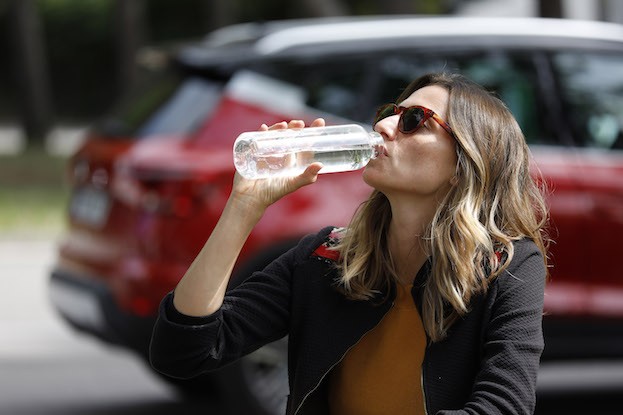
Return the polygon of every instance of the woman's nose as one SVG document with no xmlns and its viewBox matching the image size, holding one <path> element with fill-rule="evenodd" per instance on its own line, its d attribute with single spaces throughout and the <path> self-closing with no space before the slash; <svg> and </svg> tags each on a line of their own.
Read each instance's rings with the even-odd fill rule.
<svg viewBox="0 0 623 415">
<path fill-rule="evenodd" d="M 374 127 L 374 130 L 382 135 L 384 139 L 390 141 L 395 140 L 398 132 L 399 115 L 393 115 L 385 118 L 376 123 Z"/>
</svg>

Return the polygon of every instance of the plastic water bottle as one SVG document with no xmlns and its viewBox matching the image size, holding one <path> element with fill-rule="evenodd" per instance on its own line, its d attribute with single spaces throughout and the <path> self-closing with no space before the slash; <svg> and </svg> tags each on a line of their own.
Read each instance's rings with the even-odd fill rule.
<svg viewBox="0 0 623 415">
<path fill-rule="evenodd" d="M 361 125 L 349 124 L 344 125 L 249 132 L 242 133 L 235 141 L 233 150 L 235 167 L 242 176 L 249 179 L 294 176 L 302 173 L 311 163 L 321 162 L 323 166 L 319 173 L 330 173 L 356 170 L 362 168 L 382 151 L 383 145 L 382 136 L 375 132 L 367 132 Z"/>
</svg>

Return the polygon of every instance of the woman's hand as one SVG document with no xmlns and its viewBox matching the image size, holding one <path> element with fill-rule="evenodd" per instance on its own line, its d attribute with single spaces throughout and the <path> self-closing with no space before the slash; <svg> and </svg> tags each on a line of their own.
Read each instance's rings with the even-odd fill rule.
<svg viewBox="0 0 623 415">
<path fill-rule="evenodd" d="M 319 171 L 322 167 L 321 163 L 313 163 L 300 175 L 295 177 L 251 180 L 244 178 L 236 173 L 232 192 L 220 218 L 202 249 L 176 287 L 173 302 L 175 308 L 182 313 L 191 316 L 203 316 L 212 314 L 221 307 L 232 271 L 242 248 L 248 237 L 268 206 L 286 195 L 305 185 L 315 182 Z M 261 131 L 291 128 L 305 128 L 304 121 L 293 120 L 288 123 L 284 122 L 275 124 L 270 127 L 262 124 Z M 316 119 L 310 126 L 317 127 L 325 125 L 324 119 Z"/>
<path fill-rule="evenodd" d="M 247 209 L 251 212 L 263 213 L 266 208 L 288 194 L 304 186 L 315 182 L 322 164 L 317 162 L 311 164 L 302 174 L 292 177 L 261 179 L 246 179 L 236 172 L 232 192 L 230 199 L 242 204 Z M 273 125 L 269 127 L 263 123 L 259 131 L 276 130 L 294 128 L 300 129 L 305 127 L 305 123 L 300 120 L 293 120 L 288 123 L 284 121 Z M 310 127 L 320 127 L 325 125 L 325 120 L 320 118 L 313 121 Z"/>
</svg>

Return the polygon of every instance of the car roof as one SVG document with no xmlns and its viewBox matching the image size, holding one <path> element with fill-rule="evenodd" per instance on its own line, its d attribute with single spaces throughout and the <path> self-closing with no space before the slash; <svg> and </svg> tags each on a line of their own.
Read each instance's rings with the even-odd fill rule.
<svg viewBox="0 0 623 415">
<path fill-rule="evenodd" d="M 370 50 L 391 47 L 423 47 L 435 40 L 435 45 L 460 47 L 490 45 L 533 48 L 562 47 L 580 47 L 598 44 L 602 47 L 608 47 L 623 51 L 623 25 L 603 22 L 562 19 L 528 18 L 472 17 L 374 16 L 356 17 L 346 17 L 291 20 L 239 24 L 217 30 L 206 37 L 203 42 L 189 46 L 180 52 L 179 59 L 189 64 L 201 65 L 292 54 L 308 54 L 350 52 L 357 50 Z M 417 45 L 418 38 L 428 42 Z"/>
<path fill-rule="evenodd" d="M 328 43 L 353 40 L 364 41 L 374 39 L 386 39 L 472 36 L 483 37 L 519 37 L 530 38 L 551 37 L 577 39 L 590 39 L 623 42 L 623 26 L 589 21 L 576 21 L 557 19 L 519 18 L 467 18 L 455 17 L 415 18 L 385 20 L 331 22 L 323 25 L 301 25 L 274 32 L 258 40 L 255 46 L 260 54 L 273 54 L 290 48 L 303 46 L 315 43 Z"/>
</svg>

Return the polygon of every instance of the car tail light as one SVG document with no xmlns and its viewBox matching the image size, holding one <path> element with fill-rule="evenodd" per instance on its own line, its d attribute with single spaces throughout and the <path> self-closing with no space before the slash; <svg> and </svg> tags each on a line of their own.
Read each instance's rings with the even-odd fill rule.
<svg viewBox="0 0 623 415">
<path fill-rule="evenodd" d="M 135 208 L 146 212 L 185 218 L 193 215 L 209 201 L 215 200 L 218 195 L 222 196 L 224 190 L 220 182 L 200 177 L 177 177 L 171 174 L 157 174 L 153 172 L 147 173 L 121 174 L 116 177 L 113 183 L 113 192 L 118 199 Z"/>
<path fill-rule="evenodd" d="M 143 190 L 139 203 L 139 207 L 143 210 L 149 212 L 167 215 L 171 215 L 182 218 L 190 216 L 200 200 L 196 196 L 191 184 L 179 181 L 172 182 L 166 181 L 152 181 L 141 183 Z"/>
</svg>

